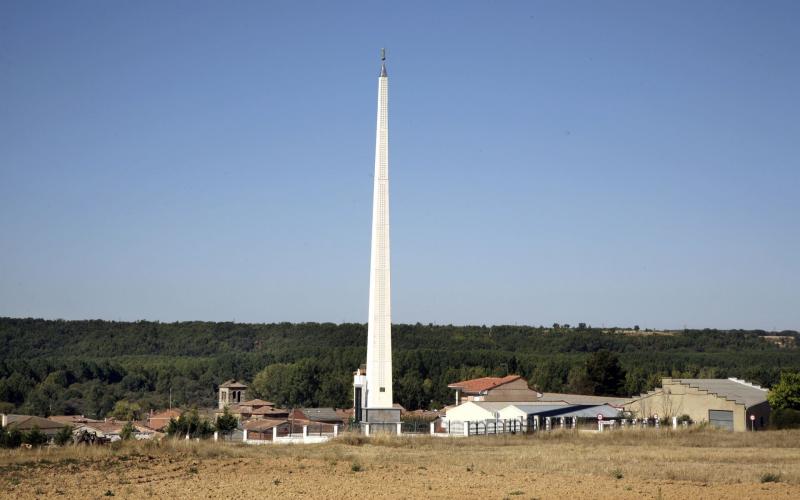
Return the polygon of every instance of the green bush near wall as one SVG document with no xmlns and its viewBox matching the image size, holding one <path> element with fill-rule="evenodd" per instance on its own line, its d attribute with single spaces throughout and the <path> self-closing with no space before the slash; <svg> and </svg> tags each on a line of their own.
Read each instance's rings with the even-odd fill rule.
<svg viewBox="0 0 800 500">
<path fill-rule="evenodd" d="M 770 417 L 770 427 L 776 429 L 783 429 L 800 428 L 800 410 L 791 409 L 785 408 L 787 409 L 781 409 L 773 410 Z"/>
</svg>

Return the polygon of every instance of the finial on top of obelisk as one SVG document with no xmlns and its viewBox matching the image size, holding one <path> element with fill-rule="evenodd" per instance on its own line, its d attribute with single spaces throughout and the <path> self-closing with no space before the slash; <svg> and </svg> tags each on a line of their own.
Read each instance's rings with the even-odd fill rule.
<svg viewBox="0 0 800 500">
<path fill-rule="evenodd" d="M 381 70 L 380 77 L 386 77 L 388 76 L 385 65 L 386 56 L 385 53 L 385 48 L 381 48 L 381 57 L 382 65 Z"/>
</svg>

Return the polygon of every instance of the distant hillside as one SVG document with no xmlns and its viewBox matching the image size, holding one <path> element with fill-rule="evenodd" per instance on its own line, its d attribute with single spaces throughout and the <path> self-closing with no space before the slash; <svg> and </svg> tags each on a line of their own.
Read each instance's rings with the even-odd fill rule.
<svg viewBox="0 0 800 500">
<path fill-rule="evenodd" d="M 154 322 L 72 321 L 0 318 L 0 409 L 38 413 L 82 413 L 94 416 L 108 415 L 117 400 L 136 401 L 143 409 L 166 406 L 171 388 L 173 402 L 180 405 L 214 405 L 216 383 L 234 377 L 257 382 L 253 392 L 288 405 L 349 406 L 352 371 L 365 360 L 366 324 L 301 323 L 257 324 L 197 322 L 163 323 Z M 621 369 L 616 392 L 624 396 L 653 388 L 661 376 L 714 377 L 738 376 L 767 386 L 775 382 L 782 369 L 800 369 L 800 352 L 797 348 L 798 332 L 693 330 L 662 332 L 647 332 L 630 329 L 594 329 L 590 327 L 463 326 L 393 325 L 395 398 L 407 408 L 437 406 L 451 402 L 447 384 L 459 379 L 494 374 L 519 373 L 541 390 L 590 392 L 601 387 L 592 383 L 592 353 L 608 350 Z"/>
</svg>

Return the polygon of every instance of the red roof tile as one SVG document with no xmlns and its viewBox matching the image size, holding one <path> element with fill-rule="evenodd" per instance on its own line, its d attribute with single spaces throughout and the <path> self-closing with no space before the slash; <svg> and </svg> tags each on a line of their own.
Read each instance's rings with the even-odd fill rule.
<svg viewBox="0 0 800 500">
<path fill-rule="evenodd" d="M 257 408 L 252 410 L 251 415 L 265 415 L 263 416 L 272 415 L 278 416 L 283 415 L 288 415 L 289 411 L 288 409 L 278 409 L 270 407 L 263 407 Z"/>
<path fill-rule="evenodd" d="M 267 406 L 275 406 L 275 404 L 271 402 L 258 399 L 252 399 L 254 400 L 244 401 L 238 404 L 241 406 L 260 407 Z"/>
<path fill-rule="evenodd" d="M 149 419 L 165 419 L 169 420 L 171 418 L 177 418 L 182 415 L 182 411 L 177 409 L 168 409 L 148 416 Z"/>
<path fill-rule="evenodd" d="M 82 415 L 54 415 L 47 417 L 50 420 L 61 423 L 66 424 L 84 423 L 91 422 L 102 422 L 102 420 L 91 419 L 86 417 Z"/>
<path fill-rule="evenodd" d="M 448 385 L 448 388 L 455 389 L 459 389 L 466 394 L 477 394 L 497 387 L 522 378 L 518 375 L 509 375 L 505 377 L 486 377 L 480 378 L 457 382 Z"/>
<path fill-rule="evenodd" d="M 246 430 L 251 431 L 263 431 L 268 430 L 280 425 L 290 423 L 285 419 L 262 419 L 260 420 L 255 420 L 247 422 L 243 426 Z"/>
</svg>

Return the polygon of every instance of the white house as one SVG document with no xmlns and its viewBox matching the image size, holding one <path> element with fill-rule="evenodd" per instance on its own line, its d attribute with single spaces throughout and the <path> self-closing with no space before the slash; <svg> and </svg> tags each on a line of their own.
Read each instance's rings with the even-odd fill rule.
<svg viewBox="0 0 800 500">
<path fill-rule="evenodd" d="M 511 404 L 500 410 L 498 417 L 502 420 L 520 420 L 521 418 L 527 420 L 529 416 L 544 413 L 550 412 L 554 410 L 564 410 L 570 407 L 564 403 L 559 404 L 556 402 L 553 403 L 532 405 L 528 403 L 524 404 Z"/>
</svg>

